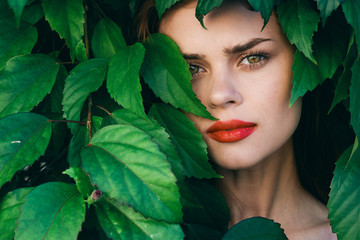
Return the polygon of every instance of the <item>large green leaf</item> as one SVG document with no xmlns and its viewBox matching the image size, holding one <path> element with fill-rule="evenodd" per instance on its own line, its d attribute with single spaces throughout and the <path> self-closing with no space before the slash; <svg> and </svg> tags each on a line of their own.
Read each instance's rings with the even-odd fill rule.
<svg viewBox="0 0 360 240">
<path fill-rule="evenodd" d="M 145 42 L 146 52 L 143 66 L 141 71 L 145 81 L 151 88 L 157 96 L 161 98 L 165 103 L 169 103 L 175 107 L 180 108 L 187 112 L 190 112 L 196 115 L 208 118 L 212 118 L 210 114 L 206 110 L 206 109 L 196 97 L 196 96 L 192 90 L 191 83 L 192 76 L 189 70 L 189 66 L 183 57 L 177 45 L 168 36 L 161 34 L 154 34 Z"/>
<path fill-rule="evenodd" d="M 337 161 L 333 179 L 331 185 L 331 190 L 328 204 L 329 212 L 329 217 L 333 232 L 337 234 L 338 239 L 345 240 L 360 239 L 360 233 L 359 229 L 360 221 L 359 217 L 360 213 L 360 205 L 359 201 L 360 197 L 360 150 L 358 147 L 358 143 L 356 142 L 353 149 L 353 154 L 350 146 Z"/>
<path fill-rule="evenodd" d="M 358 14 L 358 9 L 360 9 L 360 1 L 356 0 L 347 0 L 343 2 L 342 3 L 342 8 L 344 13 L 347 20 L 352 26 L 354 30 L 356 42 L 357 42 L 358 52 L 360 52 L 360 14 Z"/>
<path fill-rule="evenodd" d="M 96 203 L 96 211 L 100 224 L 109 237 L 115 240 L 130 239 L 136 239 L 161 240 L 165 239 L 180 240 L 184 237 L 180 226 L 175 224 L 171 224 L 164 222 L 160 222 L 150 218 L 146 218 L 139 213 L 134 211 L 132 208 L 125 205 L 120 206 L 103 196 L 103 199 Z"/>
<path fill-rule="evenodd" d="M 45 151 L 51 136 L 51 125 L 47 118 L 37 114 L 29 113 L 20 113 L 8 116 L 0 120 L 0 187 L 6 182 L 10 180 L 17 171 L 32 163 L 40 157 Z"/>
<path fill-rule="evenodd" d="M 17 28 L 14 21 L 11 19 L 4 19 L 0 18 L 1 19 L 0 30 L 0 71 L 4 67 L 7 61 L 14 56 L 26 54 L 30 53 L 36 42 L 38 37 L 36 28 L 28 23 L 23 23 L 20 28 Z"/>
<path fill-rule="evenodd" d="M 302 53 L 314 63 L 317 63 L 312 53 L 312 46 L 313 42 L 312 38 L 315 31 L 316 32 L 318 28 L 318 22 L 320 21 L 320 17 L 313 6 L 313 1 L 309 0 L 288 0 L 278 6 L 277 12 L 279 17 L 279 21 L 290 42 L 295 45 Z"/>
<path fill-rule="evenodd" d="M 246 219 L 233 226 L 226 234 L 221 240 L 255 240 L 259 239 L 264 240 L 274 240 L 272 239 L 281 240 L 286 240 L 288 239 L 284 233 L 284 230 L 280 226 L 280 224 L 276 223 L 272 220 L 260 217 L 255 217 Z"/>
<path fill-rule="evenodd" d="M 23 198 L 33 189 L 31 188 L 20 188 L 6 194 L 0 201 L 0 239 L 5 240 L 14 240 L 15 230 L 17 226 L 17 220 L 21 212 L 20 207 L 23 204 L 24 200 Z"/>
<path fill-rule="evenodd" d="M 355 132 L 357 136 L 360 136 L 360 60 L 356 60 L 351 68 L 352 74 L 350 89 L 350 105 L 351 119 L 351 123 Z"/>
<path fill-rule="evenodd" d="M 143 119 L 139 117 L 133 113 L 124 109 L 113 112 L 111 116 L 107 118 L 105 118 L 103 123 L 108 124 L 124 124 L 131 125 L 135 127 L 140 129 L 151 136 L 153 141 L 159 145 L 161 151 L 166 154 L 168 161 L 172 164 L 172 169 L 178 181 L 184 179 L 184 169 L 181 164 L 181 160 L 174 147 L 171 143 L 168 135 L 164 128 L 163 128 L 154 120 L 152 118 L 150 123 L 148 119 Z"/>
<path fill-rule="evenodd" d="M 137 128 L 129 125 L 122 125 L 118 124 L 102 128 L 94 135 L 88 147 L 82 149 L 81 154 L 81 158 L 85 171 L 90 174 L 93 183 L 97 185 L 99 189 L 120 204 L 126 204 L 130 205 L 147 217 L 174 223 L 180 222 L 182 217 L 179 190 L 176 184 L 176 179 L 171 170 L 171 165 L 167 160 L 165 155 L 159 150 L 159 146 L 154 142 L 148 134 Z"/>
<path fill-rule="evenodd" d="M 27 0 L 7 0 L 9 5 L 13 10 L 15 16 L 17 28 L 18 27 L 20 26 L 21 17 L 25 6 L 27 2 Z"/>
<path fill-rule="evenodd" d="M 75 240 L 81 228 L 82 223 L 85 219 L 85 204 L 81 195 L 77 190 L 75 186 L 69 184 L 58 182 L 51 182 L 38 186 L 27 195 L 24 203 L 21 207 L 21 214 L 18 220 L 18 226 L 16 229 L 15 240 L 61 239 Z"/>
<path fill-rule="evenodd" d="M 181 1 L 179 0 L 155 0 L 155 4 L 158 14 L 159 19 L 161 19 L 162 14 L 173 5 L 177 2 Z"/>
<path fill-rule="evenodd" d="M 276 0 L 249 0 L 249 2 L 251 5 L 255 10 L 260 12 L 264 20 L 264 26 L 266 25 L 271 15 L 274 8 L 274 5 Z"/>
<path fill-rule="evenodd" d="M 0 118 L 13 113 L 20 112 L 25 112 L 29 111 L 41 101 L 51 90 L 55 82 L 59 67 L 56 63 L 55 60 L 45 55 L 39 55 L 27 55 L 15 57 L 8 61 L 5 68 L 0 73 Z"/>
<path fill-rule="evenodd" d="M 58 33 L 62 39 L 63 37 L 67 45 L 70 49 L 70 56 L 73 62 L 75 57 L 75 49 L 84 34 L 84 16 L 83 0 L 65 0 L 61 1 L 53 0 L 41 0 L 42 5 L 45 15 L 46 20 L 48 21 L 52 29 Z"/>
<path fill-rule="evenodd" d="M 327 18 L 330 16 L 333 11 L 337 9 L 340 4 L 340 1 L 338 0 L 316 0 L 318 9 L 320 10 L 320 14 L 322 22 L 323 27 L 324 26 Z"/>
<path fill-rule="evenodd" d="M 203 20 L 204 16 L 210 12 L 213 8 L 218 7 L 222 4 L 223 0 L 215 0 L 211 1 L 203 0 L 199 0 L 196 7 L 195 14 L 196 18 L 200 21 L 201 25 L 205 28 L 205 26 Z"/>
<path fill-rule="evenodd" d="M 109 18 L 105 18 L 100 20 L 95 27 L 92 38 L 91 44 L 94 56 L 98 58 L 110 58 L 118 52 L 122 48 L 127 46 L 121 31 L 120 27 Z"/>
<path fill-rule="evenodd" d="M 319 70 L 315 64 L 314 64 L 300 52 L 297 50 L 294 55 L 294 62 L 292 67 L 293 73 L 293 80 L 292 78 L 293 86 L 291 92 L 290 106 L 300 97 L 304 96 L 305 93 L 310 90 L 311 91 L 323 81 L 320 74 Z"/>
<path fill-rule="evenodd" d="M 107 78 L 107 88 L 110 94 L 115 100 L 115 101 L 121 105 L 125 108 L 130 110 L 142 117 L 146 118 L 146 115 L 144 111 L 143 101 L 141 93 L 141 86 L 140 82 L 139 73 L 143 60 L 145 53 L 145 49 L 141 43 L 135 43 L 133 46 L 124 48 L 118 51 L 116 55 L 112 57 L 109 64 L 109 68 Z"/>
<path fill-rule="evenodd" d="M 104 80 L 106 74 L 108 63 L 108 59 L 91 59 L 77 65 L 70 73 L 65 82 L 64 96 L 63 103 L 64 118 L 68 120 L 76 121 L 80 121 L 81 111 L 85 101 L 91 93 L 97 90 L 102 84 Z M 74 135 L 76 126 L 72 124 L 68 124 Z"/>
<path fill-rule="evenodd" d="M 165 104 L 157 104 L 152 107 L 149 113 L 149 115 L 157 120 L 166 130 L 169 134 L 170 138 L 181 158 L 185 171 L 185 175 L 189 177 L 204 178 L 212 178 L 218 176 L 212 168 L 208 161 L 206 145 L 202 138 L 201 134 L 196 129 L 193 123 L 181 112 Z"/>
</svg>

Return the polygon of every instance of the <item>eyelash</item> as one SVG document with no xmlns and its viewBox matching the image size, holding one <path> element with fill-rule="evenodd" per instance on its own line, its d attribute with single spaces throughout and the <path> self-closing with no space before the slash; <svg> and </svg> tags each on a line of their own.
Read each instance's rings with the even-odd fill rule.
<svg viewBox="0 0 360 240">
<path fill-rule="evenodd" d="M 247 59 L 248 63 L 243 65 L 244 68 L 246 68 L 245 70 L 249 71 L 255 69 L 253 68 L 258 68 L 265 64 L 268 59 L 269 59 L 269 55 L 266 53 L 260 51 L 258 52 L 250 53 L 243 55 L 239 56 L 240 60 L 238 63 L 238 66 L 245 60 Z M 193 70 L 190 68 L 197 68 L 197 72 L 195 73 L 190 73 L 192 74 L 193 78 L 200 74 L 199 71 L 202 67 L 198 65 L 189 63 L 189 68 L 190 72 Z M 250 63 L 249 60 L 250 57 L 260 57 L 259 61 L 255 63 Z"/>
</svg>

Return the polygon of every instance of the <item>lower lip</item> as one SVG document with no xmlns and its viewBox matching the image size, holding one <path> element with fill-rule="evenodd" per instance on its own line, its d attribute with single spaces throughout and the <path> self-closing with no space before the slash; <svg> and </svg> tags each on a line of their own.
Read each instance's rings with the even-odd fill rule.
<svg viewBox="0 0 360 240">
<path fill-rule="evenodd" d="M 253 126 L 246 126 L 240 127 L 230 130 L 221 130 L 219 129 L 215 131 L 208 132 L 207 134 L 208 136 L 216 141 L 225 143 L 236 142 L 244 139 L 249 136 L 255 131 L 256 127 L 256 125 L 251 125 Z"/>
</svg>

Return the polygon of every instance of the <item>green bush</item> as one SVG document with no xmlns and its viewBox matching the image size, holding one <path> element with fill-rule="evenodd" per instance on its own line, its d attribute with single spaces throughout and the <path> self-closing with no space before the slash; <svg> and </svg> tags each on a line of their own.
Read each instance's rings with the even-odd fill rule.
<svg viewBox="0 0 360 240">
<path fill-rule="evenodd" d="M 154 34 L 144 42 L 137 42 L 134 29 L 136 13 L 142 0 L 0 0 L 0 239 L 183 239 L 185 235 L 189 239 L 233 239 L 237 236 L 270 239 L 271 234 L 287 239 L 277 223 L 261 218 L 248 219 L 227 233 L 228 210 L 224 200 L 211 184 L 211 179 L 219 177 L 208 162 L 206 145 L 190 120 L 181 111 L 189 112 L 208 118 L 212 118 L 192 91 L 188 66 L 175 43 L 163 34 Z M 325 81 L 331 82 L 334 87 L 333 103 L 329 112 L 338 104 L 344 104 L 351 115 L 351 125 L 356 136 L 360 136 L 360 63 L 359 59 L 360 23 L 360 0 L 289 0 L 285 1 L 249 0 L 254 9 L 260 12 L 266 23 L 275 6 L 281 25 L 291 43 L 297 47 L 293 68 L 294 76 L 290 104 Z M 354 145 L 349 147 L 337 162 L 328 205 L 331 224 L 339 239 L 360 239 L 360 153 L 357 137 Z M 223 1 L 199 1 L 196 14 L 200 22 L 205 14 Z M 159 16 L 178 0 L 155 0 Z M 246 224 L 257 227 L 261 230 L 246 228 Z"/>
</svg>

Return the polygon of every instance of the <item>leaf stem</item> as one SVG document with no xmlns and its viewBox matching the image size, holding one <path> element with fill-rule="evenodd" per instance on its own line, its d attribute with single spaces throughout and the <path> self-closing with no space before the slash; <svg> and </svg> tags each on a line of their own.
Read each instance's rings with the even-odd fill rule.
<svg viewBox="0 0 360 240">
<path fill-rule="evenodd" d="M 108 114 L 110 116 L 114 115 L 113 114 L 105 108 L 101 106 L 97 105 L 94 106 L 102 110 Z"/>
<path fill-rule="evenodd" d="M 89 41 L 88 30 L 87 21 L 87 17 L 88 5 L 85 5 L 84 8 L 84 30 L 85 46 L 87 59 L 89 59 L 90 55 L 90 53 L 89 48 L 90 50 Z"/>
<path fill-rule="evenodd" d="M 91 96 L 89 96 L 88 103 L 88 109 L 87 124 L 89 136 L 89 144 L 90 142 L 92 137 L 91 132 L 92 134 L 91 123 L 91 116 L 92 100 Z"/>
</svg>

